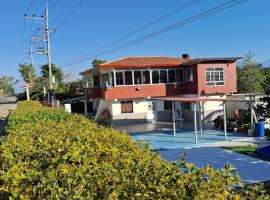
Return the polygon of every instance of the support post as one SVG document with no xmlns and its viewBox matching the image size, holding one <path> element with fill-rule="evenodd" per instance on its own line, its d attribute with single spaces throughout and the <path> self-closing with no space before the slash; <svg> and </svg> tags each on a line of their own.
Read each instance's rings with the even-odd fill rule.
<svg viewBox="0 0 270 200">
<path fill-rule="evenodd" d="M 51 58 L 51 52 L 50 41 L 50 37 L 49 20 L 49 5 L 48 0 L 46 2 L 45 19 L 46 22 L 45 27 L 46 38 L 47 48 L 47 56 L 49 72 L 49 93 L 53 92 L 52 91 L 53 87 L 52 82 L 52 75 Z M 51 93 L 51 103 L 53 104 L 53 96 Z M 50 99 L 48 99 L 49 100 L 50 102 Z"/>
<path fill-rule="evenodd" d="M 202 125 L 202 104 L 201 106 L 202 102 L 199 102 L 199 124 L 200 130 L 200 134 L 203 134 Z"/>
<path fill-rule="evenodd" d="M 254 110 L 253 112 L 253 106 L 251 101 L 250 104 L 250 109 L 251 121 L 250 125 L 252 136 L 253 134 L 254 128 L 253 130 L 254 126 L 253 114 Z"/>
<path fill-rule="evenodd" d="M 29 101 L 30 100 L 29 91 L 29 84 L 28 83 L 24 84 L 26 85 L 26 92 L 27 100 Z"/>
<path fill-rule="evenodd" d="M 172 112 L 173 126 L 173 135 L 176 136 L 176 131 L 175 118 L 175 103 L 176 102 L 172 101 Z"/>
<path fill-rule="evenodd" d="M 181 129 L 183 127 L 182 120 L 183 119 L 182 116 L 182 102 L 179 102 L 179 111 L 180 125 Z"/>
<path fill-rule="evenodd" d="M 224 127 L 224 138 L 227 142 L 227 125 L 226 110 L 226 103 L 227 102 L 223 101 L 223 113 Z"/>
<path fill-rule="evenodd" d="M 86 110 L 88 110 L 87 105 L 87 98 L 85 95 L 84 104 L 84 114 L 87 119 L 88 115 L 88 111 Z"/>
<path fill-rule="evenodd" d="M 57 101 L 57 108 L 59 111 L 60 107 L 60 103 L 58 99 Z"/>
<path fill-rule="evenodd" d="M 116 74 L 115 70 L 113 70 L 114 82 L 114 86 L 116 86 Z"/>
<path fill-rule="evenodd" d="M 158 115 L 158 102 L 159 101 L 155 100 L 155 116 L 156 128 L 159 129 Z"/>
<path fill-rule="evenodd" d="M 203 125 L 205 128 L 205 102 L 202 102 L 202 117 Z"/>
<path fill-rule="evenodd" d="M 195 142 L 197 145 L 198 141 L 197 126 L 197 113 L 196 115 L 197 110 L 197 106 L 196 102 L 193 102 L 193 106 L 194 116 L 194 126 L 195 138 Z"/>
</svg>

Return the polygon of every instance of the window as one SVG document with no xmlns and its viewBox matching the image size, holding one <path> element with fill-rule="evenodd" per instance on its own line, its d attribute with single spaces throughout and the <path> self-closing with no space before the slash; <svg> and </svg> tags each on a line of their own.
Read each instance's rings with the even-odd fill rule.
<svg viewBox="0 0 270 200">
<path fill-rule="evenodd" d="M 182 102 L 183 109 L 190 110 L 191 110 L 191 103 L 189 102 Z"/>
<path fill-rule="evenodd" d="M 114 73 L 112 72 L 110 73 L 111 79 L 111 86 L 114 86 Z"/>
<path fill-rule="evenodd" d="M 176 82 L 176 76 L 175 78 L 176 74 L 176 70 L 168 70 L 168 82 L 171 83 Z"/>
<path fill-rule="evenodd" d="M 193 69 L 191 68 L 190 67 L 189 72 L 190 70 L 189 81 L 193 81 Z"/>
<path fill-rule="evenodd" d="M 93 86 L 100 86 L 100 76 L 98 75 L 94 75 L 93 78 Z"/>
<path fill-rule="evenodd" d="M 210 86 L 213 85 L 211 86 L 218 85 L 224 85 L 224 69 L 222 68 L 206 68 L 206 85 Z"/>
<path fill-rule="evenodd" d="M 150 84 L 150 71 L 146 70 L 148 71 L 142 71 L 143 80 L 143 84 Z"/>
<path fill-rule="evenodd" d="M 141 71 L 134 71 L 134 84 L 142 84 L 142 75 Z"/>
<path fill-rule="evenodd" d="M 160 70 L 160 83 L 167 83 L 167 70 Z"/>
<path fill-rule="evenodd" d="M 102 86 L 109 86 L 110 79 L 109 74 L 110 73 L 104 73 L 106 74 L 101 74 L 101 82 Z"/>
<path fill-rule="evenodd" d="M 125 85 L 133 85 L 132 75 L 132 71 L 126 71 L 124 72 L 125 76 Z"/>
<path fill-rule="evenodd" d="M 172 102 L 170 101 L 164 101 L 164 110 L 172 110 Z"/>
<path fill-rule="evenodd" d="M 122 102 L 121 103 L 121 113 L 133 113 L 133 101 L 124 101 Z"/>
<path fill-rule="evenodd" d="M 123 72 L 116 72 L 116 85 L 123 85 L 124 83 Z"/>
<path fill-rule="evenodd" d="M 183 70 L 181 69 L 177 69 L 176 72 L 176 82 L 181 82 L 179 83 L 183 82 Z"/>
<path fill-rule="evenodd" d="M 153 70 L 152 73 L 152 82 L 153 84 L 158 83 L 159 83 L 159 70 Z"/>
</svg>

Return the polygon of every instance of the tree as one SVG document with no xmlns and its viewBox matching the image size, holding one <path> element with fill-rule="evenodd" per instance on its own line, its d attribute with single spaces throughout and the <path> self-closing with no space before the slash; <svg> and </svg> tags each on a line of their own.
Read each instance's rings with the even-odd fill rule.
<svg viewBox="0 0 270 200">
<path fill-rule="evenodd" d="M 270 93 L 270 68 L 263 68 L 262 70 L 262 74 L 263 73 L 265 77 L 265 81 L 263 85 L 263 87 L 265 94 L 269 95 Z"/>
<path fill-rule="evenodd" d="M 56 83 L 62 83 L 64 77 L 64 73 L 63 72 L 57 65 L 53 64 L 51 64 L 52 77 L 53 75 L 55 78 Z M 48 81 L 49 73 L 49 68 L 47 64 L 41 66 L 41 76 L 43 79 L 47 79 Z"/>
<path fill-rule="evenodd" d="M 248 53 L 240 65 L 237 70 L 238 78 L 238 92 L 241 93 L 264 93 L 263 86 L 263 85 L 265 81 L 265 76 L 262 72 L 261 69 L 261 65 L 257 63 L 253 60 L 253 55 L 252 53 Z"/>
<path fill-rule="evenodd" d="M 36 74 L 35 69 L 32 64 L 21 64 L 20 62 L 19 67 L 19 71 L 21 75 L 21 76 L 26 83 L 30 84 L 34 84 L 34 82 L 35 82 L 37 78 Z"/>
<path fill-rule="evenodd" d="M 84 84 L 83 80 L 77 80 L 69 83 L 67 83 L 68 91 L 69 94 L 73 94 L 82 93 L 84 92 L 83 87 L 83 82 Z"/>
<path fill-rule="evenodd" d="M 94 59 L 92 62 L 92 66 L 95 67 L 97 67 L 101 64 L 106 63 L 106 60 Z"/>
<path fill-rule="evenodd" d="M 1 77 L 0 78 L 0 95 L 1 93 L 4 94 L 13 93 L 14 91 L 12 80 L 13 82 L 14 78 L 9 76 L 3 76 Z"/>
</svg>

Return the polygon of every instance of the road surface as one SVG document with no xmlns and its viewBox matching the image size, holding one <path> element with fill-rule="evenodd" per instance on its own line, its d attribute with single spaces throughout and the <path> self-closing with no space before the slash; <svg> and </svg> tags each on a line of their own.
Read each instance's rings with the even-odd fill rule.
<svg viewBox="0 0 270 200">
<path fill-rule="evenodd" d="M 3 133 L 6 119 L 10 111 L 16 109 L 16 98 L 15 96 L 7 95 L 4 95 L 0 96 L 0 134 Z"/>
</svg>

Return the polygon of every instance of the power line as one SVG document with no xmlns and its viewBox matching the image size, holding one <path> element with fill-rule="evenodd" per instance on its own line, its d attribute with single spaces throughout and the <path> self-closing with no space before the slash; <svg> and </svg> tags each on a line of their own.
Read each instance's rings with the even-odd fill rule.
<svg viewBox="0 0 270 200">
<path fill-rule="evenodd" d="M 23 32 L 22 43 L 22 47 L 24 50 L 25 44 L 25 28 L 26 24 L 25 19 L 24 17 L 23 28 Z"/>
<path fill-rule="evenodd" d="M 130 42 L 116 47 L 106 51 L 104 51 L 100 53 L 90 57 L 79 60 L 75 62 L 64 65 L 62 67 L 73 65 L 87 60 L 93 58 L 113 52 L 136 44 L 152 38 L 172 30 L 201 19 L 232 7 L 245 2 L 246 0 L 240 0 L 242 1 L 236 0 L 232 0 L 228 2 L 221 4 L 215 7 L 202 12 L 186 19 L 171 25 L 163 28 L 159 30 L 146 35 L 136 39 Z"/>
<path fill-rule="evenodd" d="M 25 12 L 26 14 L 28 12 L 32 5 L 34 0 L 31 0 L 31 1 Z"/>
<path fill-rule="evenodd" d="M 145 25 L 144 25 L 136 30 L 125 35 L 117 39 L 102 46 L 98 48 L 91 52 L 91 54 L 97 52 L 121 41 L 125 39 L 130 37 L 130 36 L 134 35 L 139 32 L 157 23 L 174 14 L 195 3 L 200 0 L 193 0 L 184 5 L 179 7 L 176 9 L 160 17 L 149 23 Z M 88 54 L 83 55 L 71 61 L 72 62 L 82 58 L 87 57 L 89 56 L 89 52 Z"/>
<path fill-rule="evenodd" d="M 59 2 L 59 0 L 57 0 L 53 1 L 51 4 L 50 2 L 49 8 L 51 13 L 55 8 L 56 8 Z"/>
<path fill-rule="evenodd" d="M 71 0 L 67 0 L 67 2 L 65 2 L 65 4 L 63 8 L 62 8 L 60 12 L 58 12 L 54 18 L 57 20 L 53 20 L 55 21 L 59 20 L 62 13 L 63 14 L 65 12 L 71 3 L 72 1 Z M 53 23 L 55 22 L 51 22 Z M 51 11 L 52 13 L 52 10 Z"/>
<path fill-rule="evenodd" d="M 82 4 L 83 0 L 79 0 L 75 7 L 73 7 L 75 8 L 71 10 L 65 17 L 57 26 L 57 30 L 58 29 L 62 26 L 63 26 L 63 25 L 67 20 L 68 18 L 72 16 L 80 5 Z"/>
<path fill-rule="evenodd" d="M 40 10 L 44 3 L 44 1 L 42 0 L 41 2 L 34 12 L 34 14 L 38 14 L 36 13 Z"/>
</svg>

